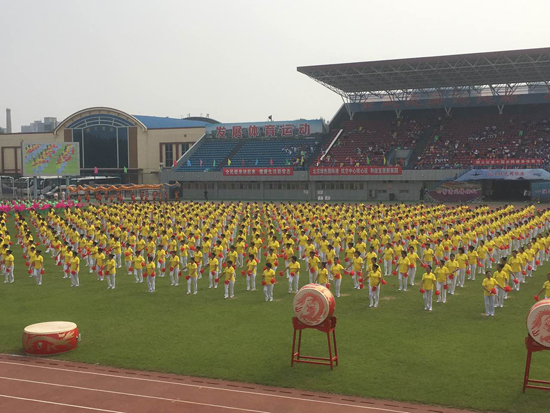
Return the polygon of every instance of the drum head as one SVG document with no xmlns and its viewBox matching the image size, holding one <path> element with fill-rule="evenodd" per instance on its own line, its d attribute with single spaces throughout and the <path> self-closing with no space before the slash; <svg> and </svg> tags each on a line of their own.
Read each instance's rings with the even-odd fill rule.
<svg viewBox="0 0 550 413">
<path fill-rule="evenodd" d="M 39 323 L 27 326 L 24 330 L 25 333 L 34 334 L 54 334 L 66 332 L 77 328 L 77 325 L 75 323 L 63 321 L 55 321 L 53 322 L 49 322 Z"/>
<path fill-rule="evenodd" d="M 550 299 L 545 299 L 538 302 L 532 306 L 527 319 L 527 327 L 529 335 L 539 344 L 546 347 L 550 347 Z"/>
<path fill-rule="evenodd" d="M 334 298 L 330 290 L 323 286 L 315 284 L 308 284 L 300 289 L 294 298 L 293 305 L 295 316 L 304 324 L 312 326 L 321 324 L 334 313 Z"/>
</svg>

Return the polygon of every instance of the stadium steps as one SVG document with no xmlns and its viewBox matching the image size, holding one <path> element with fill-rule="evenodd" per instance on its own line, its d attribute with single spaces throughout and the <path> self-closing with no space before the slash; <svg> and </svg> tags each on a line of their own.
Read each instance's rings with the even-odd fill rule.
<svg viewBox="0 0 550 413">
<path fill-rule="evenodd" d="M 321 151 L 328 145 L 333 138 L 329 135 L 331 134 L 325 134 L 327 135 L 323 135 L 323 137 L 319 139 L 319 143 L 316 148 L 313 154 L 309 157 L 307 161 L 306 160 L 305 169 L 307 170 L 317 162 L 321 155 Z"/>
<path fill-rule="evenodd" d="M 238 159 L 234 159 L 234 157 L 245 144 L 247 140 L 243 139 L 238 144 L 227 156 L 220 164 L 220 168 L 219 166 L 218 170 L 222 170 L 223 168 L 228 166 L 227 163 L 229 159 L 231 160 L 232 164 L 231 166 L 241 166 L 243 165 L 237 161 L 239 161 Z"/>
<path fill-rule="evenodd" d="M 425 129 L 420 136 L 413 151 L 412 152 L 406 162 L 407 166 L 406 169 L 413 169 L 418 161 L 420 155 L 421 155 L 433 136 L 434 127 L 432 126 Z"/>
</svg>

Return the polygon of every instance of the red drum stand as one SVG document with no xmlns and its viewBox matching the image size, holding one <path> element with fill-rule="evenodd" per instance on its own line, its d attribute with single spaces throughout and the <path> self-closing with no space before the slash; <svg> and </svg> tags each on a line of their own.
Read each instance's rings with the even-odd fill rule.
<svg viewBox="0 0 550 413">
<path fill-rule="evenodd" d="M 334 365 L 338 366 L 338 357 L 336 341 L 335 330 L 337 320 L 336 317 L 332 316 L 319 325 L 311 326 L 302 323 L 297 317 L 293 317 L 292 320 L 294 331 L 293 335 L 292 352 L 291 367 L 296 363 L 304 363 L 331 366 L 329 367 L 333 370 Z M 314 329 L 326 333 L 328 346 L 328 351 L 329 357 L 319 357 L 305 356 L 301 355 L 301 350 L 302 332 L 307 329 Z M 296 337 L 298 331 L 298 339 L 297 350 L 296 347 Z M 332 346 L 334 349 L 334 356 L 332 352 Z M 331 332 L 332 334 L 332 344 L 331 341 Z"/>
<path fill-rule="evenodd" d="M 550 381 L 539 380 L 529 379 L 529 375 L 531 363 L 532 353 L 535 352 L 547 350 L 550 350 L 550 347 L 546 347 L 539 344 L 528 335 L 525 340 L 525 344 L 527 349 L 527 355 L 525 371 L 523 387 L 523 391 L 525 394 L 525 389 L 528 388 L 543 390 L 550 390 Z"/>
</svg>

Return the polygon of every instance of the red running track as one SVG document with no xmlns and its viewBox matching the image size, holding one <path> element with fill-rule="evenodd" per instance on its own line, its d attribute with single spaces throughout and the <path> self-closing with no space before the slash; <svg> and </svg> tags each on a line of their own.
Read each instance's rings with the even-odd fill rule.
<svg viewBox="0 0 550 413">
<path fill-rule="evenodd" d="M 462 413 L 466 411 L 435 407 L 311 392 L 240 383 L 140 371 L 127 370 L 47 359 L 5 355 L 0 355 L 0 412 L 27 413 L 35 410 L 41 413 L 103 412 L 108 413 L 170 413 L 175 412 L 212 413 L 216 412 L 285 413 L 299 412 L 332 413 Z"/>
</svg>

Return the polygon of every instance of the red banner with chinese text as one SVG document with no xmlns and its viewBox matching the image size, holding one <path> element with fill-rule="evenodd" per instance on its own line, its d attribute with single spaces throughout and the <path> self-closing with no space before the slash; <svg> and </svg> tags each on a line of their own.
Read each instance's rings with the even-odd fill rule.
<svg viewBox="0 0 550 413">
<path fill-rule="evenodd" d="M 372 176 L 379 175 L 402 175 L 402 170 L 401 166 L 372 166 L 328 167 L 319 166 L 317 167 L 311 167 L 309 171 L 310 175 L 317 175 L 315 176 L 324 175 L 368 175 Z"/>
<path fill-rule="evenodd" d="M 488 166 L 492 165 L 499 166 L 504 166 L 527 165 L 542 165 L 542 159 L 537 159 L 531 158 L 529 159 L 477 159 L 473 160 L 472 165 L 477 166 Z"/>
<path fill-rule="evenodd" d="M 294 171 L 292 167 L 237 167 L 233 168 L 223 167 L 223 176 L 292 176 Z"/>
</svg>

